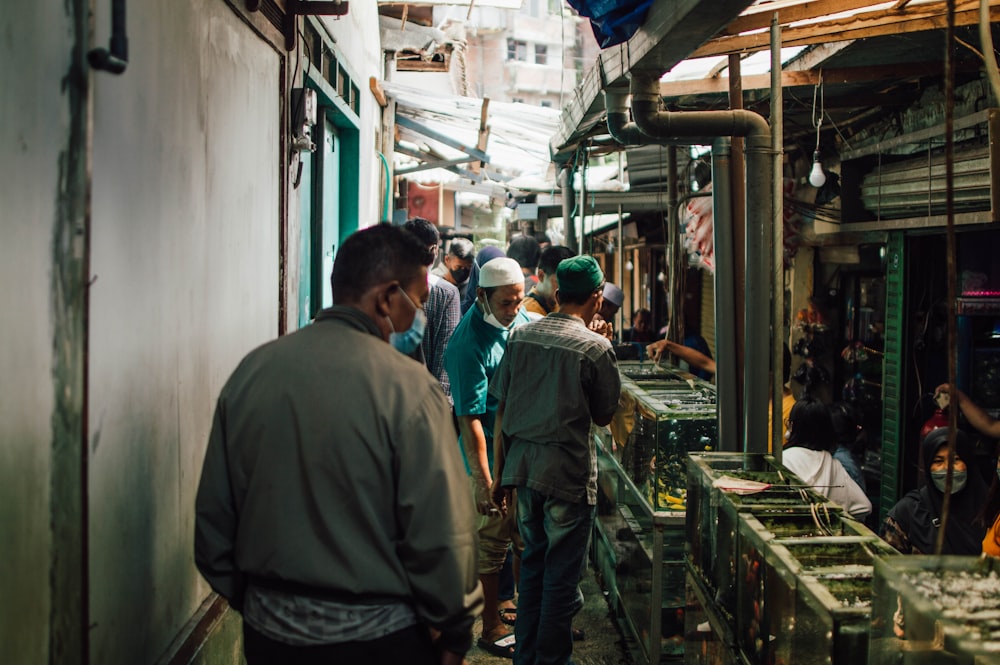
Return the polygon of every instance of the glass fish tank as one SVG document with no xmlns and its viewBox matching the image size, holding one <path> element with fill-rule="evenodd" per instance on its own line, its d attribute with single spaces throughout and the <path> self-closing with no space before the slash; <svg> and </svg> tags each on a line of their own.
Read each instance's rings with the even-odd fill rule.
<svg viewBox="0 0 1000 665">
<path fill-rule="evenodd" d="M 772 456 L 761 454 L 722 453 L 691 453 L 688 463 L 688 486 L 687 557 L 694 570 L 713 591 L 721 612 L 733 615 L 736 608 L 736 596 L 739 523 L 742 514 L 807 513 L 814 504 L 826 514 L 837 515 L 842 509 L 805 487 L 797 477 L 775 464 Z M 740 481 L 764 483 L 767 488 L 741 495 L 736 489 L 727 489 L 726 484 L 735 486 Z M 719 482 L 724 484 L 720 487 L 714 486 Z"/>
<path fill-rule="evenodd" d="M 875 562 L 871 621 L 872 631 L 868 660 L 872 665 L 939 663 L 943 665 L 979 665 L 1000 663 L 1000 559 L 990 557 L 934 556 L 892 556 Z"/>
<path fill-rule="evenodd" d="M 867 652 L 874 561 L 878 558 L 895 555 L 896 551 L 869 532 L 868 536 L 823 536 L 811 538 L 775 539 L 754 542 L 757 557 L 749 560 L 739 587 L 738 642 L 753 663 L 845 663 L 846 658 Z"/>
<path fill-rule="evenodd" d="M 705 587 L 689 571 L 686 582 L 685 636 L 684 661 L 685 665 L 737 665 L 741 662 L 734 646 L 735 642 L 727 624 L 713 611 L 713 603 L 707 599 Z"/>
<path fill-rule="evenodd" d="M 692 451 L 703 452 L 717 449 L 716 391 L 714 386 L 680 370 L 644 363 L 623 364 L 620 368 L 623 381 L 619 412 L 610 427 L 613 440 L 611 450 L 628 476 L 648 501 L 653 512 L 684 512 L 686 505 L 686 454 Z"/>
<path fill-rule="evenodd" d="M 657 663 L 663 658 L 679 659 L 684 653 L 685 589 L 684 541 L 684 511 L 653 511 L 646 496 L 635 484 L 608 448 L 611 437 L 607 430 L 595 427 L 594 438 L 598 453 L 598 486 L 597 519 L 592 554 L 600 581 L 615 615 L 624 631 L 632 635 L 646 663 Z"/>
</svg>

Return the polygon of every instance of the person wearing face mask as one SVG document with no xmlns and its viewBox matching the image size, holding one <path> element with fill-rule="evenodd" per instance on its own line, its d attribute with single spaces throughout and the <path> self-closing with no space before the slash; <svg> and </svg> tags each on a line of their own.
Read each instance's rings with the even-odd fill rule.
<svg viewBox="0 0 1000 665">
<path fill-rule="evenodd" d="M 597 500 L 597 460 L 591 425 L 609 425 L 619 405 L 621 382 L 611 341 L 587 329 L 603 302 L 604 273 L 592 256 L 578 256 L 561 261 L 557 270 L 559 311 L 513 331 L 505 355 L 488 390 L 499 400 L 496 422 L 493 501 L 517 515 L 519 531 L 524 543 L 516 633 L 515 664 L 565 664 L 571 662 L 574 638 L 571 620 L 583 605 L 579 584 L 584 571 Z"/>
<path fill-rule="evenodd" d="M 419 346 L 419 352 L 415 351 L 411 356 L 425 363 L 431 374 L 437 378 L 450 404 L 452 400 L 449 379 L 444 367 L 444 353 L 451 336 L 461 317 L 460 310 L 460 297 L 457 288 L 451 283 L 442 278 L 432 274 L 429 278 L 429 295 L 423 309 L 426 314 L 426 325 Z M 429 266 L 436 260 L 439 244 L 439 233 L 434 224 L 423 218 L 415 217 L 405 223 L 404 228 L 419 238 L 428 248 L 425 264 Z"/>
<path fill-rule="evenodd" d="M 433 274 L 437 275 L 457 288 L 459 292 L 460 302 L 465 296 L 475 255 L 474 244 L 466 238 L 456 237 L 451 240 L 448 247 L 448 251 L 437 267 L 433 270 Z"/>
<path fill-rule="evenodd" d="M 499 615 L 499 575 L 509 545 L 513 542 L 516 555 L 521 550 L 514 514 L 502 515 L 492 501 L 491 494 L 493 459 L 493 430 L 497 405 L 496 398 L 488 394 L 489 382 L 503 358 L 510 330 L 530 321 L 521 306 L 524 295 L 524 276 L 518 263 L 513 259 L 502 257 L 485 262 L 479 270 L 475 303 L 466 313 L 454 331 L 445 354 L 445 365 L 451 384 L 455 413 L 459 421 L 461 446 L 469 475 L 476 508 L 480 515 L 477 525 L 480 540 L 479 572 L 484 592 L 483 631 L 477 645 L 492 655 L 509 658 L 513 655 L 514 639 Z"/>
<path fill-rule="evenodd" d="M 921 445 L 926 482 L 924 486 L 905 495 L 891 510 L 882 526 L 881 537 L 903 554 L 934 554 L 941 522 L 941 512 L 947 473 L 948 427 L 933 429 L 924 439 Z M 986 528 L 978 516 L 986 500 L 988 490 L 979 473 L 970 473 L 969 465 L 975 460 L 972 446 L 964 432 L 958 430 L 956 434 L 955 453 L 949 513 L 943 547 L 941 554 L 968 555 L 980 555 Z"/>
<path fill-rule="evenodd" d="M 524 308 L 529 317 L 535 320 L 542 318 L 557 308 L 556 296 L 557 284 L 556 271 L 560 262 L 575 255 L 570 248 L 562 246 L 552 246 L 542 251 L 537 270 L 538 282 L 527 295 L 524 301 Z"/>
<path fill-rule="evenodd" d="M 474 514 L 446 398 L 427 368 L 405 355 L 420 343 L 422 303 L 428 298 L 426 246 L 402 228 L 380 225 L 352 234 L 341 247 L 332 272 L 333 306 L 320 312 L 312 324 L 251 351 L 233 372 L 219 395 L 196 498 L 195 563 L 207 582 L 243 616 L 244 652 L 248 665 L 331 663 L 395 664 L 404 653 L 408 663 L 458 665 L 471 645 L 473 623 L 482 606 L 482 593 L 476 574 L 476 535 L 472 525 Z"/>
</svg>

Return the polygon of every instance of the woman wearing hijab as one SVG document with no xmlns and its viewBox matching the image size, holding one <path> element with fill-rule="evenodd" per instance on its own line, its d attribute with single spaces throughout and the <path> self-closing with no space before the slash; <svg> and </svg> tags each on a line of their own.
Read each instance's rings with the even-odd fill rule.
<svg viewBox="0 0 1000 665">
<path fill-rule="evenodd" d="M 948 428 L 943 427 L 931 431 L 922 442 L 921 449 L 926 483 L 922 488 L 909 492 L 890 511 L 883 525 L 881 537 L 903 554 L 934 554 L 941 521 L 941 514 L 947 470 L 947 454 Z M 970 466 L 974 461 L 972 446 L 963 431 L 957 431 L 951 499 L 942 554 L 965 555 L 980 555 L 986 529 L 979 514 L 986 500 L 988 490 L 979 472 L 970 472 Z"/>
<path fill-rule="evenodd" d="M 791 408 L 788 426 L 787 441 L 782 451 L 782 465 L 800 478 L 803 482 L 842 507 L 855 519 L 862 520 L 871 512 L 872 506 L 864 491 L 848 474 L 841 463 L 830 454 L 834 443 L 832 422 L 829 409 L 824 403 L 807 394 Z"/>
<path fill-rule="evenodd" d="M 476 292 L 479 280 L 480 267 L 492 259 L 506 256 L 503 250 L 497 247 L 488 245 L 479 250 L 473 263 L 465 294 L 461 302 L 461 312 L 463 316 L 476 300 Z"/>
</svg>

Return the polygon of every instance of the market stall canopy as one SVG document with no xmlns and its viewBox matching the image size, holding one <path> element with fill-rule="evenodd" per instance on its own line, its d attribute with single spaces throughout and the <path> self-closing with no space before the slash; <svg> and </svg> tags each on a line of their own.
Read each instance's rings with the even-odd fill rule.
<svg viewBox="0 0 1000 665">
<path fill-rule="evenodd" d="M 631 73 L 643 71 L 659 76 L 670 69 L 715 35 L 746 8 L 752 4 L 752 0 L 689 0 L 655 2 L 638 32 L 625 42 L 602 50 L 595 65 L 585 75 L 573 94 L 573 98 L 563 109 L 558 129 L 552 137 L 551 148 L 554 161 L 568 162 L 579 143 L 605 116 L 603 92 L 612 88 L 628 93 L 628 78 Z"/>
<path fill-rule="evenodd" d="M 440 94 L 430 95 L 423 89 L 384 81 L 384 90 L 396 103 L 396 123 L 397 129 L 395 174 L 428 181 L 447 183 L 459 180 L 505 182 L 517 177 L 545 179 L 550 169 L 548 141 L 558 126 L 559 110 L 518 103 L 509 103 Z"/>
</svg>

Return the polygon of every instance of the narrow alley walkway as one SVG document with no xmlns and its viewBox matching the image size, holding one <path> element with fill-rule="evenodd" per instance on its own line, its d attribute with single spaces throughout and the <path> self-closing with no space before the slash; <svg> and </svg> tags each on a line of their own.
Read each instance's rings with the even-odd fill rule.
<svg viewBox="0 0 1000 665">
<path fill-rule="evenodd" d="M 574 644 L 573 661 L 576 665 L 629 665 L 633 662 L 625 639 L 611 615 L 609 606 L 594 576 L 594 571 L 589 568 L 581 584 L 585 600 L 584 606 L 574 621 L 574 627 L 585 631 L 585 639 Z M 493 656 L 478 648 L 475 644 L 466 657 L 468 665 L 502 665 L 510 660 Z M 474 634 L 477 638 L 481 633 L 481 620 L 476 623 Z"/>
</svg>

